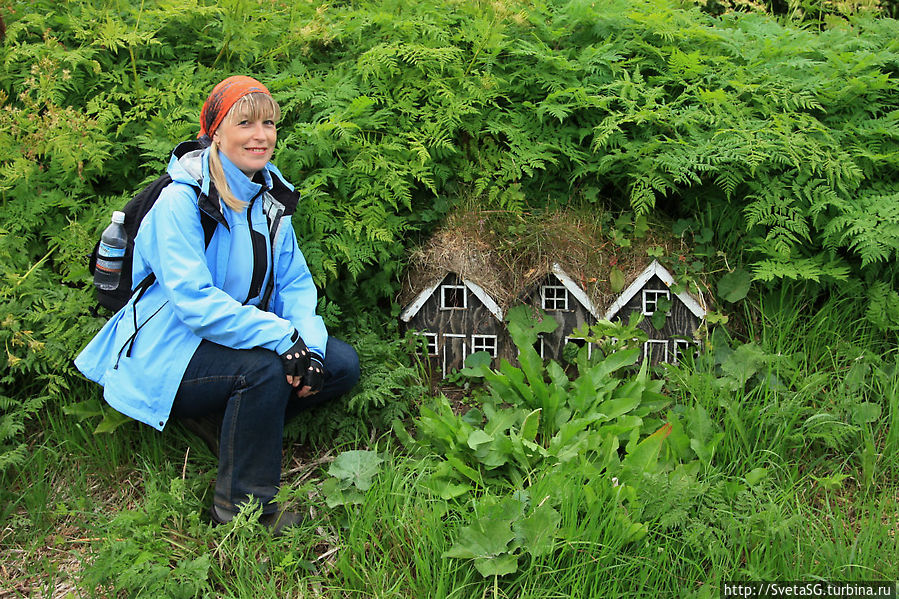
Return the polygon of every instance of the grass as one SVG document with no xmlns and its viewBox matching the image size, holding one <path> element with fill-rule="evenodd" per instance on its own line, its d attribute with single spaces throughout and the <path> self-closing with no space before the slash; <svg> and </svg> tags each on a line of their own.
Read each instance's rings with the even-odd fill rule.
<svg viewBox="0 0 899 599">
<path fill-rule="evenodd" d="M 724 580 L 896 580 L 899 576 L 899 372 L 895 337 L 886 339 L 865 325 L 852 298 L 834 297 L 815 303 L 804 302 L 802 293 L 790 289 L 758 299 L 742 320 L 746 344 L 716 336 L 705 357 L 692 366 L 668 370 L 666 390 L 683 418 L 707 414 L 708 438 L 723 432 L 708 460 L 695 463 L 695 476 L 681 470 L 646 474 L 627 516 L 647 524 L 647 534 L 635 539 L 628 531 L 612 485 L 574 469 L 544 468 L 530 473 L 529 498 L 549 498 L 560 519 L 552 550 L 538 556 L 520 552 L 514 574 L 483 577 L 468 560 L 444 557 L 496 489 L 482 488 L 449 502 L 428 491 L 425 482 L 437 463 L 431 455 L 409 455 L 387 435 L 361 437 L 341 448 L 288 447 L 284 495 L 312 517 L 280 540 L 270 538 L 247 512 L 230 525 L 213 528 L 206 519 L 215 473 L 216 460 L 197 439 L 174 425 L 161 434 L 136 424 L 124 425 L 110 435 L 93 435 L 93 424 L 64 415 L 58 406 L 41 413 L 30 430 L 28 463 L 0 479 L 0 597 L 450 597 L 716 597 Z M 361 504 L 327 507 L 322 491 L 329 463 L 342 449 L 370 449 L 385 459 Z"/>
</svg>

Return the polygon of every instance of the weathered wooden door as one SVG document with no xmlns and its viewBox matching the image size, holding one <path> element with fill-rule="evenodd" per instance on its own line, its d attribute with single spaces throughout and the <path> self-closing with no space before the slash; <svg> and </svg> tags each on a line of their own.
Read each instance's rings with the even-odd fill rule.
<svg viewBox="0 0 899 599">
<path fill-rule="evenodd" d="M 445 377 L 455 369 L 461 369 L 464 365 L 464 360 L 470 352 L 467 336 L 459 334 L 443 334 L 442 360 L 443 376 Z"/>
</svg>

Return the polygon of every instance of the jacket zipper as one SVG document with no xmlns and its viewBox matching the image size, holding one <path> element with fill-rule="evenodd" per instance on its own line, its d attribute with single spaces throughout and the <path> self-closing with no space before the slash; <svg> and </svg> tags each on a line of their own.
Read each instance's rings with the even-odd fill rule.
<svg viewBox="0 0 899 599">
<path fill-rule="evenodd" d="M 262 290 L 262 286 L 268 269 L 268 257 L 264 247 L 266 236 L 258 233 L 253 229 L 252 212 L 253 206 L 257 198 L 261 197 L 267 190 L 267 187 L 263 185 L 260 191 L 251 199 L 246 211 L 251 244 L 253 251 L 253 270 L 247 297 L 244 304 L 259 296 Z"/>
</svg>

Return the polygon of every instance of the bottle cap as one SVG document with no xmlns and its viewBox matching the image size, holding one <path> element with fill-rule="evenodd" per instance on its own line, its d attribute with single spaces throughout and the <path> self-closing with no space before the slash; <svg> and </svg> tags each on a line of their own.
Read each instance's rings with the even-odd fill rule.
<svg viewBox="0 0 899 599">
<path fill-rule="evenodd" d="M 114 211 L 112 214 L 112 222 L 120 224 L 123 224 L 125 220 L 125 213 L 121 211 Z"/>
</svg>

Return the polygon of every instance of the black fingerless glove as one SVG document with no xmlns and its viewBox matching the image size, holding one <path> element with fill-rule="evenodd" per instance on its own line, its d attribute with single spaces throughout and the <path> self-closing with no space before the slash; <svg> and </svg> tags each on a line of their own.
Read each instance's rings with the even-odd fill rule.
<svg viewBox="0 0 899 599">
<path fill-rule="evenodd" d="M 318 392 L 322 389 L 324 381 L 324 368 L 322 358 L 313 352 L 310 352 L 311 357 L 310 362 L 303 379 L 302 385 L 310 387 L 312 393 Z"/>
<path fill-rule="evenodd" d="M 295 344 L 286 352 L 280 356 L 284 369 L 286 375 L 302 377 L 306 375 L 310 365 L 311 353 L 297 331 L 295 329 L 291 339 Z"/>
</svg>

